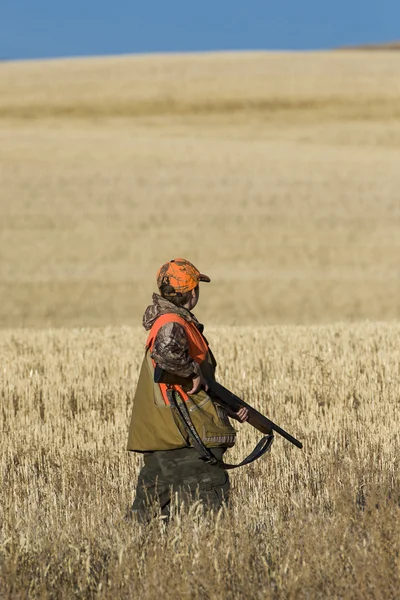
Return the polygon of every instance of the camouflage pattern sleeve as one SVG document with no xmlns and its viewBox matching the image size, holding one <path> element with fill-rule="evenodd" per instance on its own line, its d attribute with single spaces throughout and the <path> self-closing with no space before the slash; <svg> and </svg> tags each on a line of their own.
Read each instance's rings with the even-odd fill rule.
<svg viewBox="0 0 400 600">
<path fill-rule="evenodd" d="M 198 364 L 190 358 L 189 352 L 188 341 L 183 326 L 173 321 L 162 326 L 158 332 L 156 337 L 151 355 L 158 365 L 166 371 L 177 375 L 181 377 L 188 377 L 193 375 L 193 373 L 200 374 L 200 369 Z"/>
</svg>

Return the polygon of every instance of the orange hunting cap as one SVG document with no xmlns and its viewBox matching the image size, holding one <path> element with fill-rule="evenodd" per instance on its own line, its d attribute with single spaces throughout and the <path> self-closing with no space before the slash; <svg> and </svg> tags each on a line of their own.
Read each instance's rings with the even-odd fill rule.
<svg viewBox="0 0 400 600">
<path fill-rule="evenodd" d="M 159 290 L 170 296 L 179 295 L 189 292 L 197 286 L 200 281 L 205 282 L 209 282 L 211 281 L 209 277 L 200 273 L 198 269 L 190 262 L 182 258 L 176 258 L 164 264 L 159 270 L 157 276 L 157 283 Z"/>
</svg>

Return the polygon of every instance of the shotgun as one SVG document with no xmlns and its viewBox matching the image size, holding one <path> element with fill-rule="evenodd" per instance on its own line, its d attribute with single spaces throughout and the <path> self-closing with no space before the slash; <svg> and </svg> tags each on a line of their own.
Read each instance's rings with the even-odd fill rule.
<svg viewBox="0 0 400 600">
<path fill-rule="evenodd" d="M 213 401 L 229 412 L 237 413 L 240 408 L 245 407 L 248 411 L 248 423 L 263 434 L 271 434 L 272 431 L 276 432 L 301 450 L 303 446 L 301 442 L 291 435 L 226 388 L 213 379 L 207 372 L 203 372 L 208 388 L 208 392 Z M 192 389 L 193 382 L 191 378 L 182 378 L 167 372 L 158 365 L 156 365 L 154 375 L 154 381 L 157 383 L 164 383 L 172 385 L 181 385 L 185 391 Z"/>
<path fill-rule="evenodd" d="M 223 408 L 233 411 L 237 413 L 240 408 L 245 407 L 248 411 L 248 418 L 247 422 L 262 433 L 268 434 L 274 431 L 299 448 L 303 447 L 302 443 L 261 413 L 255 409 L 233 393 L 213 379 L 207 379 L 208 390 L 213 401 L 220 405 Z"/>
</svg>

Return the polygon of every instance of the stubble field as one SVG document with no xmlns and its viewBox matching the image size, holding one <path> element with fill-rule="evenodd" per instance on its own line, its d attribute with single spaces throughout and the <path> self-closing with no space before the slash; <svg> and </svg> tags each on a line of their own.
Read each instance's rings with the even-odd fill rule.
<svg viewBox="0 0 400 600">
<path fill-rule="evenodd" d="M 208 333 L 221 364 L 219 378 L 305 443 L 302 452 L 277 437 L 269 456 L 232 474 L 232 504 L 225 513 L 203 518 L 195 505 L 188 514 L 178 515 L 165 532 L 157 519 L 149 528 L 124 522 L 141 459 L 124 451 L 135 383 L 142 355 L 143 333 L 130 328 L 109 328 L 102 330 L 51 330 L 44 332 L 5 332 L 1 335 L 0 354 L 2 365 L 2 445 L 0 467 L 2 485 L 0 558 L 1 562 L 0 594 L 2 598 L 217 598 L 397 598 L 399 586 L 400 493 L 399 482 L 399 396 L 400 374 L 398 356 L 399 325 L 366 325 L 310 327 L 228 328 L 210 329 Z M 237 446 L 229 454 L 229 461 L 241 458 L 255 445 L 257 434 L 249 425 L 242 425 Z"/>
<path fill-rule="evenodd" d="M 400 582 L 399 387 L 400 199 L 400 55 L 393 53 L 344 52 L 328 54 L 262 54 L 123 58 L 0 65 L 0 432 L 0 596 L 6 598 L 371 598 L 397 598 Z M 276 438 L 271 455 L 232 474 L 232 504 L 223 513 L 202 518 L 196 506 L 176 517 L 165 531 L 157 520 L 147 528 L 123 520 L 142 459 L 125 451 L 130 410 L 145 337 L 139 328 L 141 315 L 153 291 L 155 271 L 163 261 L 178 255 L 187 256 L 213 279 L 203 288 L 197 312 L 219 361 L 219 379 L 304 442 L 303 452 Z M 258 436 L 245 424 L 228 459 L 243 457 Z"/>
</svg>

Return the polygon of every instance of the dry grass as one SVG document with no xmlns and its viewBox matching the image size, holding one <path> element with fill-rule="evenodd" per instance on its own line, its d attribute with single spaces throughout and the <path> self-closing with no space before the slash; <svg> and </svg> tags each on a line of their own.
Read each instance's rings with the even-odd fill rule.
<svg viewBox="0 0 400 600">
<path fill-rule="evenodd" d="M 203 520 L 195 511 L 180 515 L 165 532 L 157 521 L 147 529 L 123 522 L 124 511 L 129 504 L 141 458 L 124 452 L 133 391 L 142 354 L 143 333 L 129 328 L 3 332 L 0 337 L 2 417 L 1 422 L 0 471 L 2 491 L 0 553 L 0 594 L 2 598 L 210 598 L 397 598 L 399 586 L 400 495 L 399 480 L 399 400 L 398 325 L 368 324 L 311 327 L 231 328 L 217 328 L 208 332 L 221 362 L 220 378 L 304 441 L 303 452 L 277 437 L 271 456 L 233 474 L 233 503 L 226 513 Z M 244 424 L 237 447 L 229 453 L 232 460 L 244 455 L 257 438 L 255 431 Z"/>
<path fill-rule="evenodd" d="M 400 109 L 398 102 L 400 91 L 399 75 L 400 58 L 389 51 L 373 58 L 368 52 L 357 55 L 350 51 L 338 53 L 225 53 L 215 54 L 101 58 L 93 59 L 42 61 L 2 64 L 0 78 L 0 116 L 4 118 L 18 118 L 79 117 L 93 120 L 102 117 L 148 117 L 154 115 L 187 117 L 194 114 L 203 116 L 213 113 L 230 117 L 232 113 L 243 112 L 247 118 L 253 111 L 268 119 L 280 112 L 310 112 L 315 120 L 318 115 L 346 117 L 398 117 Z"/>
<path fill-rule="evenodd" d="M 400 205 L 398 201 L 400 132 L 400 56 L 394 53 L 256 54 L 120 58 L 0 64 L 0 295 L 0 326 L 75 326 L 137 323 L 153 289 L 153 277 L 162 262 L 177 255 L 186 255 L 212 276 L 213 285 L 202 293 L 205 320 L 224 324 L 265 323 L 310 323 L 342 320 L 399 318 Z"/>
<path fill-rule="evenodd" d="M 400 50 L 400 41 L 393 41 L 391 42 L 371 44 L 365 44 L 357 46 L 352 46 L 341 49 L 346 51 L 350 50 L 363 51 L 369 50 L 367 51 L 385 51 L 392 50 L 396 51 Z"/>
</svg>

